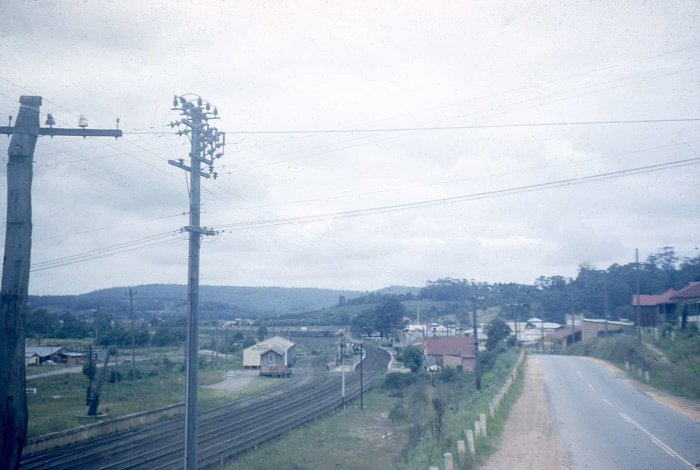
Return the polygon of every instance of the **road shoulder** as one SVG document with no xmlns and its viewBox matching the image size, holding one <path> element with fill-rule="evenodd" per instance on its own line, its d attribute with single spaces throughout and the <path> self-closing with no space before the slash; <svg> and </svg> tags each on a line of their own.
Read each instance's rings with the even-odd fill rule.
<svg viewBox="0 0 700 470">
<path fill-rule="evenodd" d="M 546 397 L 545 388 L 540 360 L 539 356 L 527 356 L 523 390 L 521 395 L 513 407 L 504 429 L 499 445 L 499 449 L 490 457 L 482 468 L 489 470 L 506 470 L 521 469 L 528 470 L 551 469 L 567 469 L 560 439 L 553 429 Z"/>
<path fill-rule="evenodd" d="M 615 377 L 629 382 L 642 393 L 672 409 L 677 412 L 686 416 L 695 421 L 700 423 L 700 401 L 679 397 L 657 389 L 647 384 L 638 381 L 631 378 L 620 369 L 614 365 L 602 359 L 590 357 L 591 360 L 608 369 L 614 373 Z"/>
</svg>

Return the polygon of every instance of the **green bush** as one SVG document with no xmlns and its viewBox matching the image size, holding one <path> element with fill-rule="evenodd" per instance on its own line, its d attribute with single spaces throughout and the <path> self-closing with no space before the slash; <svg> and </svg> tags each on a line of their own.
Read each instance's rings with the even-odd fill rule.
<svg viewBox="0 0 700 470">
<path fill-rule="evenodd" d="M 395 404 L 389 412 L 388 416 L 392 423 L 396 424 L 408 418 L 408 414 L 404 406 L 402 401 Z"/>
<path fill-rule="evenodd" d="M 437 377 L 439 381 L 446 382 L 453 382 L 457 380 L 459 375 L 460 375 L 455 368 L 450 367 L 446 367 L 441 369 L 438 373 Z"/>
<path fill-rule="evenodd" d="M 416 374 L 400 373 L 396 372 L 392 372 L 385 375 L 381 383 L 381 388 L 385 390 L 402 390 L 413 384 L 417 381 L 418 377 Z"/>
</svg>

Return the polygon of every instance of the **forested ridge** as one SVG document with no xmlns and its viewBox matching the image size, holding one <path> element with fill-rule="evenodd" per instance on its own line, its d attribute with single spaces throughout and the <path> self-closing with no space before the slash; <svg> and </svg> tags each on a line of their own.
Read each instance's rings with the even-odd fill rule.
<svg viewBox="0 0 700 470">
<path fill-rule="evenodd" d="M 335 304 L 340 295 L 351 296 L 360 295 L 360 292 L 340 290 L 313 288 L 262 287 L 246 286 L 217 286 L 201 285 L 200 290 L 200 298 L 201 318 L 206 319 L 232 319 L 237 317 L 252 318 L 315 310 Z M 98 310 L 116 317 L 126 317 L 129 312 L 128 287 L 115 287 L 77 295 L 49 296 L 29 296 L 29 308 L 44 308 L 53 312 L 81 312 Z M 182 316 L 187 298 L 187 286 L 172 284 L 151 284 L 134 286 L 134 303 L 137 311 L 163 315 L 173 314 Z"/>
<path fill-rule="evenodd" d="M 614 264 L 603 270 L 587 264 L 581 264 L 575 278 L 561 276 L 539 277 L 533 284 L 503 283 L 492 284 L 448 277 L 427 281 L 423 288 L 395 287 L 369 292 L 306 288 L 212 286 L 201 286 L 201 319 L 205 321 L 241 318 L 256 318 L 282 326 L 309 324 L 353 325 L 358 330 L 376 329 L 384 334 L 401 321 L 402 315 L 412 315 L 424 306 L 424 321 L 457 312 L 470 311 L 474 296 L 478 299 L 479 308 L 497 308 L 504 318 L 523 319 L 536 316 L 548 321 L 563 323 L 567 313 L 573 312 L 595 318 L 633 318 L 632 297 L 636 290 L 637 276 L 642 294 L 659 294 L 671 288 L 680 289 L 692 281 L 700 280 L 700 257 L 679 258 L 672 247 L 665 247 L 639 264 L 638 271 L 635 263 Z M 40 316 L 29 314 L 27 334 L 32 335 L 32 328 L 45 329 L 47 312 L 65 328 L 75 330 L 76 315 L 83 319 L 85 325 L 93 324 L 103 317 L 108 324 L 111 319 L 127 319 L 129 314 L 128 288 L 111 288 L 74 296 L 31 296 L 30 301 L 31 312 L 42 311 Z M 134 304 L 137 318 L 149 321 L 152 325 L 175 322 L 172 327 L 180 328 L 185 309 L 186 285 L 153 285 L 135 286 Z"/>
</svg>

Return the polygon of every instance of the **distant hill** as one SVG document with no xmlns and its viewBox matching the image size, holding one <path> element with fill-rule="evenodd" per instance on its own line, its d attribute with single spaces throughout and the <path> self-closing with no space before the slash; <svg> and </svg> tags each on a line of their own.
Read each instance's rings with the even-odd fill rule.
<svg viewBox="0 0 700 470">
<path fill-rule="evenodd" d="M 336 305 L 341 294 L 347 298 L 359 296 L 363 292 L 355 291 L 312 288 L 259 287 L 235 286 L 212 286 L 202 285 L 200 290 L 201 319 L 212 318 L 260 317 L 282 315 L 317 310 Z M 127 316 L 129 311 L 128 287 L 115 287 L 78 295 L 58 296 L 29 296 L 29 308 L 43 307 L 56 312 L 68 311 L 78 313 L 97 309 L 110 313 L 116 317 Z M 185 310 L 185 304 L 187 297 L 187 289 L 186 285 L 165 284 L 135 285 L 134 306 L 136 311 L 157 314 L 182 314 Z"/>
<path fill-rule="evenodd" d="M 390 286 L 374 291 L 381 294 L 386 294 L 399 295 L 403 294 L 410 293 L 414 295 L 418 295 L 420 293 L 421 287 L 403 286 Z"/>
</svg>

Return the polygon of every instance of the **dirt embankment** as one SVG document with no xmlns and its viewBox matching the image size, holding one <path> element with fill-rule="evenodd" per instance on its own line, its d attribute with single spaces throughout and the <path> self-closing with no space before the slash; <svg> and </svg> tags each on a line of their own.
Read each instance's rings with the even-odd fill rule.
<svg viewBox="0 0 700 470">
<path fill-rule="evenodd" d="M 524 387 L 522 394 L 512 409 L 501 438 L 499 450 L 489 458 L 483 468 L 490 470 L 507 470 L 522 469 L 526 470 L 557 469 L 568 469 L 566 463 L 559 438 L 553 428 L 548 407 L 546 402 L 543 375 L 541 368 L 540 359 L 536 356 L 528 356 L 525 370 Z"/>
</svg>

